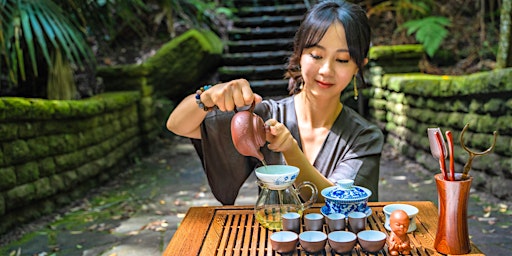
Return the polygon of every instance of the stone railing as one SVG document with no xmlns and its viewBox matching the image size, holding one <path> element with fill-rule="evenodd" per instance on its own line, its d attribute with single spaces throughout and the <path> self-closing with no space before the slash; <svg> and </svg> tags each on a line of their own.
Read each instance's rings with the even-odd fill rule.
<svg viewBox="0 0 512 256">
<path fill-rule="evenodd" d="M 370 116 L 378 123 L 387 135 L 386 140 L 404 155 L 417 161 L 434 173 L 439 172 L 439 162 L 431 156 L 427 132 L 428 127 L 440 127 L 444 131 L 451 130 L 454 136 L 455 154 L 455 168 L 457 172 L 461 172 L 468 158 L 468 154 L 460 145 L 459 139 L 461 131 L 465 124 L 469 124 L 469 129 L 464 135 L 465 144 L 475 151 L 483 151 L 490 147 L 493 140 L 493 131 L 497 131 L 499 135 L 495 149 L 491 154 L 475 158 L 470 173 L 474 178 L 473 184 L 474 188 L 488 192 L 502 199 L 512 200 L 512 115 L 512 68 L 478 73 L 462 76 L 441 76 L 420 74 L 416 73 L 404 74 L 389 72 L 382 72 L 385 68 L 385 62 L 379 62 L 378 58 L 374 58 L 370 69 L 372 86 L 368 91 Z"/>
<path fill-rule="evenodd" d="M 179 100 L 188 94 L 192 93 L 204 84 L 210 75 L 215 72 L 220 64 L 223 48 L 223 44 L 219 37 L 215 35 L 212 31 L 205 31 L 192 29 L 163 45 L 156 53 L 141 64 L 124 65 L 120 65 L 112 67 L 103 67 L 98 69 L 98 76 L 102 78 L 109 90 L 126 90 L 134 87 L 138 88 L 139 84 L 146 83 L 152 86 L 157 94 L 173 100 Z"/>
</svg>

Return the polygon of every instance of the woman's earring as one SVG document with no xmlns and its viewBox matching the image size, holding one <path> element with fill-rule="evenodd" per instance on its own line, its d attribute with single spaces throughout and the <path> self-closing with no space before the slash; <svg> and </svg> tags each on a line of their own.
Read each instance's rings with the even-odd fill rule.
<svg viewBox="0 0 512 256">
<path fill-rule="evenodd" d="M 301 81 L 299 88 L 299 89 L 301 92 L 304 87 L 304 81 Z"/>
<path fill-rule="evenodd" d="M 354 96 L 354 100 L 357 100 L 358 98 L 357 82 L 357 78 L 356 75 L 354 75 L 353 80 Z"/>
</svg>

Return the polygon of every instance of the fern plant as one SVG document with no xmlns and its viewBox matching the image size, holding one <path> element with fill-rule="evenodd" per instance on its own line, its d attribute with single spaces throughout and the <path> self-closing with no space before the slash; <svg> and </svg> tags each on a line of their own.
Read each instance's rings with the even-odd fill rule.
<svg viewBox="0 0 512 256">
<path fill-rule="evenodd" d="M 424 18 L 415 20 L 411 20 L 406 22 L 399 27 L 398 26 L 398 30 L 405 29 L 407 30 L 407 34 L 410 35 L 415 34 L 415 39 L 423 45 L 424 49 L 428 56 L 433 57 L 436 51 L 440 48 L 441 44 L 448 34 L 447 27 L 451 26 L 451 22 L 448 18 L 444 17 L 436 16 L 431 16 Z"/>
<path fill-rule="evenodd" d="M 29 78 L 38 77 L 41 64 L 52 68 L 53 63 L 51 55 L 58 50 L 62 51 L 64 61 L 77 66 L 94 65 L 95 61 L 90 47 L 85 39 L 85 35 L 81 27 L 66 15 L 58 5 L 51 1 L 7 0 L 0 0 L 0 68 L 3 74 L 8 74 L 1 79 L 9 81 L 10 85 L 16 86 L 20 79 L 24 81 Z"/>
</svg>

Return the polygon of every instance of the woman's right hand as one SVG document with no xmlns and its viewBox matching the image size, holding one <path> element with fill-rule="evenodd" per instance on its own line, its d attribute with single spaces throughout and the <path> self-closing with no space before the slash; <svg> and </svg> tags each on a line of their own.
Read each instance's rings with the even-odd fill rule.
<svg viewBox="0 0 512 256">
<path fill-rule="evenodd" d="M 221 83 L 213 86 L 200 94 L 201 102 L 207 107 L 217 106 L 220 111 L 232 111 L 237 107 L 248 106 L 254 102 L 259 104 L 262 100 L 262 97 L 254 93 L 250 87 L 249 82 L 243 78 L 225 83 Z M 200 126 L 206 116 L 207 112 L 200 108 L 196 102 L 196 94 L 191 94 L 179 103 L 169 116 L 166 125 L 168 129 L 176 134 L 181 136 L 200 139 L 201 137 Z"/>
<path fill-rule="evenodd" d="M 253 103 L 253 100 L 256 104 L 262 102 L 262 97 L 259 95 L 253 92 L 248 81 L 245 79 L 237 79 L 224 83 L 218 84 L 203 92 L 200 96 L 202 101 L 205 106 L 210 107 L 217 106 L 218 109 L 222 111 L 233 111 L 235 108 L 249 105 Z"/>
</svg>

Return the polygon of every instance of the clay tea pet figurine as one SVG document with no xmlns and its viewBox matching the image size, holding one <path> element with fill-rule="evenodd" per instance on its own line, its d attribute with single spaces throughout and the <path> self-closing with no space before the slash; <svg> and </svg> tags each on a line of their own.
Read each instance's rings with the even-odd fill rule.
<svg viewBox="0 0 512 256">
<path fill-rule="evenodd" d="M 407 232 L 409 225 L 410 221 L 408 216 L 406 212 L 402 210 L 396 210 L 391 213 L 389 221 L 390 223 L 390 227 L 392 231 L 390 235 L 387 240 L 388 247 L 388 251 L 390 255 L 398 255 L 400 254 L 405 255 L 409 255 L 411 250 L 409 237 L 407 236 Z"/>
</svg>

